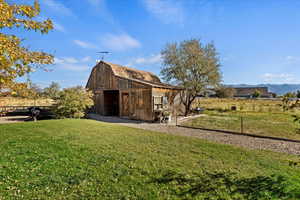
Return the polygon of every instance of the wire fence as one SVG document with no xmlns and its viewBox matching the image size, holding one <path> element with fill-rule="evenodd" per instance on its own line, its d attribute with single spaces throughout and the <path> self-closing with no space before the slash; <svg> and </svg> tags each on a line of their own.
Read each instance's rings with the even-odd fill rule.
<svg viewBox="0 0 300 200">
<path fill-rule="evenodd" d="M 209 112 L 198 117 L 179 124 L 186 127 L 203 129 L 210 130 L 229 132 L 248 135 L 248 134 L 266 137 L 270 137 L 283 138 L 294 140 L 300 140 L 300 134 L 299 132 L 300 124 L 294 121 L 293 114 L 289 113 L 270 113 L 248 112 L 228 112 L 220 113 L 216 111 L 214 112 Z"/>
</svg>

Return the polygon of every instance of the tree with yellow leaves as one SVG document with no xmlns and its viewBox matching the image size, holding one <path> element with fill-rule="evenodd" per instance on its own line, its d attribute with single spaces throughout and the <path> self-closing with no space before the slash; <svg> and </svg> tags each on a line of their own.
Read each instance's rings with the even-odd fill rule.
<svg viewBox="0 0 300 200">
<path fill-rule="evenodd" d="M 44 34 L 48 33 L 48 31 L 53 29 L 53 22 L 49 19 L 42 21 L 38 21 L 34 18 L 40 14 L 40 6 L 37 0 L 35 0 L 33 5 L 27 5 L 11 4 L 4 0 L 0 0 L 0 86 L 0 90 L 4 88 L 13 88 L 17 86 L 24 87 L 24 83 L 20 85 L 16 83 L 15 79 L 33 71 L 33 69 L 41 67 L 45 64 L 49 64 L 53 63 L 53 56 L 44 52 L 35 51 L 31 51 L 27 48 L 21 46 L 22 40 L 15 35 L 11 35 L 7 34 L 1 32 L 1 30 L 8 29 L 22 28 L 29 31 L 32 30 Z"/>
</svg>

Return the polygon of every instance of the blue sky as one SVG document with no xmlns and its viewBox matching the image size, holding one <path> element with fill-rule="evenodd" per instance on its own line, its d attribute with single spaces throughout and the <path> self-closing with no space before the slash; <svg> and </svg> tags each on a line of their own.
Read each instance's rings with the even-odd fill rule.
<svg viewBox="0 0 300 200">
<path fill-rule="evenodd" d="M 158 74 L 161 66 L 160 51 L 168 42 L 179 42 L 186 39 L 199 38 L 204 42 L 213 41 L 219 53 L 222 66 L 223 82 L 227 84 L 237 84 L 244 83 L 248 84 L 269 83 L 300 83 L 300 0 L 253 0 L 249 1 L 241 0 L 40 0 L 42 12 L 39 19 L 51 18 L 55 25 L 55 29 L 46 35 L 19 30 L 14 33 L 25 39 L 24 44 L 34 50 L 43 50 L 55 55 L 55 64 L 47 67 L 54 70 L 50 72 L 38 71 L 30 75 L 32 81 L 44 87 L 52 81 L 58 82 L 64 87 L 79 85 L 85 85 L 92 68 L 100 57 L 96 52 L 101 51 L 111 51 L 111 55 L 106 56 L 105 60 Z M 32 2 L 27 0 L 15 0 L 15 2 Z"/>
</svg>

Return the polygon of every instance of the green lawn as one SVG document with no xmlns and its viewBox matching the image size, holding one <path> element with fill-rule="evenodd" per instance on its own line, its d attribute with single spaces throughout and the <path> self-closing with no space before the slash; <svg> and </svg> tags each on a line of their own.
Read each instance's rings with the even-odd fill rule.
<svg viewBox="0 0 300 200">
<path fill-rule="evenodd" d="M 299 161 L 299 157 L 277 153 L 262 151 L 251 151 L 224 145 L 216 144 L 193 138 L 174 136 L 88 120 L 53 120 L 47 121 L 0 125 L 0 199 L 226 199 L 300 199 L 300 166 L 291 166 L 291 163 Z"/>
<path fill-rule="evenodd" d="M 224 112 L 218 111 L 209 111 L 205 111 L 206 116 L 203 116 L 189 121 L 183 124 L 185 125 L 195 127 L 214 129 L 235 131 L 240 132 L 241 130 L 241 117 L 243 117 L 243 126 L 244 132 L 249 133 L 260 135 L 269 136 L 279 137 L 291 139 L 295 139 L 300 140 L 300 134 L 298 130 L 300 127 L 298 123 L 294 123 L 294 119 L 291 113 L 283 113 L 255 112 L 229 111 Z"/>
</svg>

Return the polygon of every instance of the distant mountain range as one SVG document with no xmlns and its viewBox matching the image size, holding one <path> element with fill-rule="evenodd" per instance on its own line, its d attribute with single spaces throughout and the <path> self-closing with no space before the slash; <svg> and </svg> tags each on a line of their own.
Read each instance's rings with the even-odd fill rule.
<svg viewBox="0 0 300 200">
<path fill-rule="evenodd" d="M 255 85 L 241 84 L 238 84 L 234 85 L 228 85 L 226 86 L 235 87 L 268 87 L 269 92 L 272 92 L 277 94 L 278 95 L 282 95 L 288 92 L 297 92 L 295 91 L 300 90 L 300 84 L 259 84 Z"/>
</svg>

